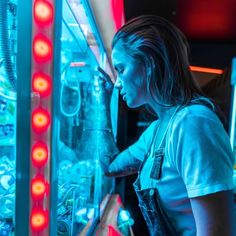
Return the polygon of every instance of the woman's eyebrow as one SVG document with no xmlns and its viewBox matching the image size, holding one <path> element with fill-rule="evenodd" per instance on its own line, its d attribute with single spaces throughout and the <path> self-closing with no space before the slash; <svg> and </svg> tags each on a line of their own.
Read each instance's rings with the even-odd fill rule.
<svg viewBox="0 0 236 236">
<path fill-rule="evenodd" d="M 118 63 L 114 65 L 114 69 L 117 70 L 122 67 L 123 67 L 123 64 L 122 63 Z"/>
</svg>

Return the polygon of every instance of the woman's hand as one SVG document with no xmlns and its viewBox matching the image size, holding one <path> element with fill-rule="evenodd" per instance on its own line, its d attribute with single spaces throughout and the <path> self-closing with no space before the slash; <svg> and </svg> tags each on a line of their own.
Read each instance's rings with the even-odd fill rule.
<svg viewBox="0 0 236 236">
<path fill-rule="evenodd" d="M 114 86 L 110 77 L 101 67 L 97 66 L 97 68 L 95 70 L 95 77 L 98 81 L 99 85 L 101 85 L 102 88 L 106 88 L 104 89 L 111 94 L 113 90 L 113 88 Z"/>
</svg>

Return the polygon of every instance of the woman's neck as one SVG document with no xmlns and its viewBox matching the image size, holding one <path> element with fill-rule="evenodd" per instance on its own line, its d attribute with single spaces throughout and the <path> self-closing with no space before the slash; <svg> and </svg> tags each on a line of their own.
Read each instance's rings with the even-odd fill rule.
<svg viewBox="0 0 236 236">
<path fill-rule="evenodd" d="M 154 107 L 153 105 L 152 108 L 159 118 L 160 121 L 168 120 L 172 117 L 173 113 L 175 113 L 178 106 L 161 106 L 157 105 Z"/>
</svg>

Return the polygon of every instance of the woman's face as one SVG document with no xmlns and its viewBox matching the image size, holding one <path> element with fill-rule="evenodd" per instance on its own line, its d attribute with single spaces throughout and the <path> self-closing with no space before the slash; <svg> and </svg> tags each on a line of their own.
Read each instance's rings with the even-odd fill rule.
<svg viewBox="0 0 236 236">
<path fill-rule="evenodd" d="M 115 83 L 115 87 L 120 90 L 120 93 L 123 99 L 127 104 L 131 108 L 135 108 L 145 104 L 147 104 L 147 97 L 146 74 L 146 70 L 145 65 L 136 59 L 127 54 L 124 48 L 118 43 L 117 43 L 112 51 L 112 60 L 113 66 L 117 74 L 117 78 Z"/>
</svg>

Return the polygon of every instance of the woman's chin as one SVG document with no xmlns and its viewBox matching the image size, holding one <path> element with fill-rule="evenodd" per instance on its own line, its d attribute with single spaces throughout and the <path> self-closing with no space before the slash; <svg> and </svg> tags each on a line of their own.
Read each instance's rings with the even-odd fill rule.
<svg viewBox="0 0 236 236">
<path fill-rule="evenodd" d="M 128 100 L 125 101 L 128 107 L 134 109 L 139 108 L 145 105 L 148 105 L 146 103 L 140 102 L 141 103 L 136 102 L 132 102 Z"/>
<path fill-rule="evenodd" d="M 132 103 L 131 103 L 125 99 L 124 100 L 124 101 L 129 108 L 133 108 Z"/>
<path fill-rule="evenodd" d="M 129 108 L 134 108 L 132 109 L 137 108 L 140 107 L 138 105 L 127 100 L 125 101 L 127 105 Z"/>
<path fill-rule="evenodd" d="M 123 100 L 129 108 L 137 108 L 143 105 L 143 104 L 136 103 L 138 102 L 136 101 L 131 99 L 127 99 L 127 96 L 125 96 L 124 95 Z"/>
</svg>

